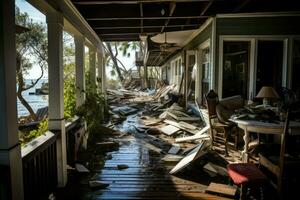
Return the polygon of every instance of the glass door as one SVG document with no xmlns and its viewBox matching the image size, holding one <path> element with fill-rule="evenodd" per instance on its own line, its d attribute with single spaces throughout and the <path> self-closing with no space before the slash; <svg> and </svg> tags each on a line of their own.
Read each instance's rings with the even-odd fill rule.
<svg viewBox="0 0 300 200">
<path fill-rule="evenodd" d="M 187 64 L 186 85 L 187 86 L 186 91 L 186 98 L 187 102 L 194 102 L 195 98 L 195 87 L 196 79 L 197 71 L 196 73 L 197 68 L 196 61 L 196 55 L 197 51 L 193 51 L 189 50 L 186 55 Z"/>
<path fill-rule="evenodd" d="M 283 60 L 283 53 L 284 43 L 285 42 L 281 41 L 258 40 L 257 53 L 256 86 L 256 95 L 260 90 L 263 86 L 271 86 L 278 92 L 281 90 L 282 84 Z"/>
<path fill-rule="evenodd" d="M 201 61 L 202 59 L 201 66 L 202 73 L 201 82 L 201 91 L 202 105 L 205 101 L 205 95 L 208 93 L 209 89 L 209 85 L 211 78 L 210 70 L 211 72 L 210 65 L 210 51 L 209 47 L 204 48 L 206 49 L 202 49 L 201 54 Z"/>
<path fill-rule="evenodd" d="M 224 98 L 236 95 L 241 95 L 245 99 L 249 98 L 248 97 L 249 64 L 250 50 L 251 45 L 250 41 L 224 41 L 223 50 L 223 77 L 222 86 L 222 98 Z"/>
</svg>

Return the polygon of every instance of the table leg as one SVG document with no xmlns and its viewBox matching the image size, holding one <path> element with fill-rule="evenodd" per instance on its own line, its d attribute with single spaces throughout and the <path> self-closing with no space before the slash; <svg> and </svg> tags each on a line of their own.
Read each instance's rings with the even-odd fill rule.
<svg viewBox="0 0 300 200">
<path fill-rule="evenodd" d="M 246 130 L 244 130 L 244 134 L 243 138 L 244 142 L 244 150 L 242 152 L 242 161 L 247 163 L 248 161 L 248 149 L 249 139 L 250 141 L 249 136 L 249 132 Z"/>
</svg>

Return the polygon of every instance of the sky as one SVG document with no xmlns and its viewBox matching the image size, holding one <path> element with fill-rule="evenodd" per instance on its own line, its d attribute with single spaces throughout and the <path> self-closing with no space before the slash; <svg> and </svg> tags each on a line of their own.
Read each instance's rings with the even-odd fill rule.
<svg viewBox="0 0 300 200">
<path fill-rule="evenodd" d="M 18 6 L 21 12 L 26 12 L 28 13 L 30 18 L 35 22 L 41 22 L 46 24 L 46 19 L 45 15 L 41 13 L 41 12 L 24 0 L 16 0 L 16 6 Z M 125 66 L 128 69 L 134 66 L 135 58 L 134 52 L 132 52 L 130 57 L 123 57 L 119 52 L 118 58 Z M 41 72 L 38 66 L 33 66 L 33 67 L 29 73 L 24 77 L 27 79 L 35 79 L 39 77 Z M 106 71 L 106 75 L 111 78 L 117 78 L 115 77 L 111 77 L 110 73 L 111 69 L 107 67 Z M 45 72 L 44 78 L 47 78 L 48 76 L 47 72 L 46 74 Z"/>
</svg>

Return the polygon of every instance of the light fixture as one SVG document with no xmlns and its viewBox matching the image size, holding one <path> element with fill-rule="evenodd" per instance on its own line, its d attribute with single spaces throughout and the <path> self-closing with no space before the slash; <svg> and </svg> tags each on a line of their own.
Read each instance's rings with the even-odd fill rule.
<svg viewBox="0 0 300 200">
<path fill-rule="evenodd" d="M 263 105 L 266 107 L 270 105 L 270 99 L 278 99 L 279 97 L 277 93 L 273 87 L 267 86 L 263 86 L 257 95 L 256 98 L 263 98 Z"/>
<path fill-rule="evenodd" d="M 165 11 L 163 7 L 161 10 L 161 15 L 164 15 L 165 13 Z"/>
</svg>

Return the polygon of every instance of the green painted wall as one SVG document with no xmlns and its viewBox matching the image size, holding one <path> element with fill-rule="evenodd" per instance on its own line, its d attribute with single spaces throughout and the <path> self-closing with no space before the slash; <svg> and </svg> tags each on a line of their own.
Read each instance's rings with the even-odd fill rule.
<svg viewBox="0 0 300 200">
<path fill-rule="evenodd" d="M 299 25 L 300 17 L 254 17 L 232 18 L 216 18 L 216 48 L 215 61 L 216 65 L 215 76 L 215 80 L 216 90 L 218 89 L 219 69 L 219 35 L 248 35 L 251 39 L 251 35 L 255 36 L 256 35 L 300 35 L 300 27 Z"/>
<path fill-rule="evenodd" d="M 300 34 L 300 26 L 298 25 L 300 17 L 250 17 L 246 18 L 217 18 L 216 24 L 217 28 L 216 35 L 295 35 Z"/>
</svg>

